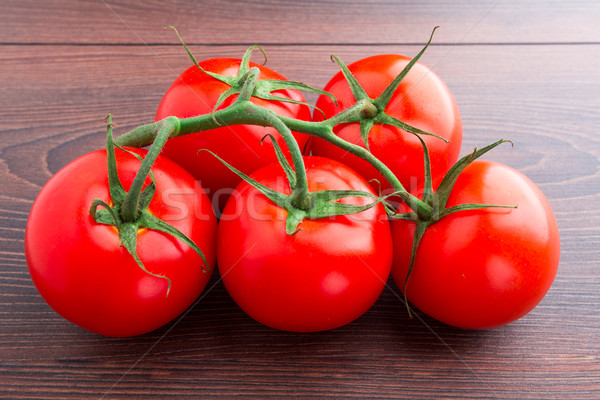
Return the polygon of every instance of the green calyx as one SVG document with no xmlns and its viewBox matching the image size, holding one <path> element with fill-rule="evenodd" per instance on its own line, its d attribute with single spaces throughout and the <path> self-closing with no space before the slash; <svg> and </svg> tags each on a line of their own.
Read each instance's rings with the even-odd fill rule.
<svg viewBox="0 0 600 400">
<path fill-rule="evenodd" d="M 240 94 L 250 73 L 250 56 L 254 50 L 260 50 L 264 56 L 266 63 L 267 57 L 266 53 L 260 46 L 256 45 L 252 46 L 246 50 L 241 60 L 240 67 L 237 75 L 233 77 L 220 75 L 206 70 L 201 67 L 173 25 L 165 28 L 174 30 L 178 38 L 195 66 L 204 73 L 230 86 L 230 88 L 222 93 L 219 97 L 213 109 L 213 113 L 221 106 L 226 99 L 233 95 Z M 337 101 L 331 94 L 322 90 L 314 88 L 301 82 L 270 79 L 263 79 L 257 81 L 251 96 L 265 100 L 285 102 L 314 107 L 307 103 L 272 93 L 279 90 L 297 90 L 306 91 L 328 96 L 335 102 Z"/>
<path fill-rule="evenodd" d="M 271 201 L 287 211 L 286 226 L 286 234 L 293 235 L 298 232 L 300 223 L 306 219 L 317 219 L 354 214 L 370 209 L 384 200 L 384 199 L 369 192 L 353 190 L 329 190 L 310 192 L 307 185 L 305 167 L 302 159 L 298 162 L 298 155 L 302 157 L 299 148 L 291 153 L 297 167 L 292 168 L 273 136 L 269 134 L 263 138 L 263 141 L 268 137 L 272 142 L 278 161 L 284 172 L 290 189 L 290 194 L 281 193 L 257 181 L 236 168 L 209 150 L 202 150 L 210 153 L 229 169 L 250 185 L 256 189 Z M 356 205 L 337 202 L 340 200 L 351 197 L 360 197 L 371 198 L 373 202 L 363 205 Z"/>
<path fill-rule="evenodd" d="M 425 178 L 423 194 L 421 200 L 432 208 L 433 212 L 430 217 L 425 219 L 420 216 L 414 211 L 403 213 L 394 213 L 389 216 L 393 219 L 400 219 L 415 222 L 415 229 L 411 251 L 411 255 L 403 292 L 408 311 L 410 316 L 410 309 L 406 297 L 406 290 L 410 276 L 413 270 L 416 256 L 420 242 L 428 228 L 445 217 L 454 213 L 464 211 L 488 208 L 516 208 L 516 205 L 468 204 L 463 204 L 447 207 L 447 203 L 455 183 L 462 171 L 474 161 L 486 153 L 498 146 L 504 143 L 512 143 L 510 140 L 502 139 L 480 149 L 476 149 L 472 152 L 458 160 L 448 172 L 436 190 L 432 187 L 431 167 L 428 149 L 424 141 L 420 137 L 424 150 Z"/>
<path fill-rule="evenodd" d="M 513 208 L 513 206 L 481 204 L 464 204 L 450 207 L 446 207 L 450 195 L 456 181 L 464 169 L 474 161 L 486 153 L 498 146 L 504 143 L 512 143 L 510 140 L 502 139 L 480 149 L 475 148 L 474 151 L 458 160 L 454 165 L 447 173 L 435 192 L 432 185 L 431 168 L 429 154 L 427 147 L 421 139 L 424 148 L 425 180 L 423 194 L 421 200 L 431 206 L 433 210 L 431 217 L 426 219 L 420 218 L 418 214 L 413 211 L 405 213 L 392 214 L 392 218 L 417 221 L 422 223 L 426 223 L 430 225 L 455 212 L 482 208 L 497 207 L 506 207 Z M 392 193 L 389 197 L 397 194 Z"/>
<path fill-rule="evenodd" d="M 202 259 L 203 263 L 202 268 L 203 272 L 209 272 L 209 265 L 200 248 L 184 234 L 164 221 L 151 214 L 148 208 L 156 190 L 154 177 L 151 168 L 165 142 L 172 133 L 178 131 L 178 119 L 165 119 L 159 126 L 155 141 L 145 158 L 135 153 L 122 148 L 116 145 L 113 138 L 113 127 L 110 114 L 108 117 L 106 146 L 109 188 L 111 204 L 99 199 L 95 199 L 90 208 L 90 214 L 97 223 L 115 226 L 118 232 L 120 244 L 125 247 L 140 268 L 150 275 L 164 279 L 168 282 L 167 296 L 170 290 L 171 282 L 168 277 L 155 274 L 147 269 L 137 253 L 137 237 L 140 230 L 145 228 L 163 232 L 180 240 L 193 249 Z M 129 191 L 125 190 L 118 176 L 116 158 L 116 149 L 127 152 L 140 160 L 141 165 L 133 181 Z M 149 175 L 151 179 L 151 183 L 143 187 Z"/>
<path fill-rule="evenodd" d="M 435 27 L 432 32 L 428 41 L 421 51 L 413 58 L 388 86 L 378 98 L 371 99 L 348 68 L 337 56 L 333 55 L 331 57 L 338 65 L 344 77 L 348 83 L 357 103 L 364 100 L 365 104 L 360 113 L 349 119 L 345 122 L 356 122 L 360 123 L 361 138 L 366 148 L 369 149 L 368 137 L 372 127 L 376 124 L 390 125 L 410 133 L 417 135 L 427 135 L 436 137 L 447 142 L 446 138 L 421 130 L 387 114 L 385 110 L 391 100 L 394 93 L 404 78 L 425 52 L 432 40 L 435 30 L 439 27 Z"/>
<path fill-rule="evenodd" d="M 370 209 L 382 201 L 380 197 L 368 192 L 349 190 L 328 190 L 313 192 L 306 190 L 299 191 L 298 187 L 293 184 L 295 177 L 288 175 L 288 182 L 292 194 L 284 194 L 266 186 L 240 171 L 210 151 L 204 150 L 210 153 L 241 178 L 260 192 L 271 201 L 287 211 L 286 225 L 286 234 L 293 235 L 298 232 L 300 223 L 306 219 L 317 219 L 354 214 Z M 365 197 L 373 199 L 371 203 L 364 205 L 357 205 L 341 203 L 337 201 L 348 197 Z M 301 197 L 302 201 L 298 201 Z"/>
</svg>

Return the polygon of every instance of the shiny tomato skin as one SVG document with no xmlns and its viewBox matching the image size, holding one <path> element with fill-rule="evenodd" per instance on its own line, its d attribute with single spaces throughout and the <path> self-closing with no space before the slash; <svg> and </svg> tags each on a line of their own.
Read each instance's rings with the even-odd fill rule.
<svg viewBox="0 0 600 400">
<path fill-rule="evenodd" d="M 261 139 L 267 134 L 273 135 L 282 149 L 287 153 L 285 143 L 275 129 L 249 125 L 234 125 L 174 138 L 168 141 L 163 150 L 167 156 L 181 165 L 198 180 L 221 210 L 230 193 L 242 180 L 230 171 L 211 155 L 206 152 L 197 153 L 201 149 L 208 149 L 246 173 L 250 172 L 277 161 L 271 140 L 265 140 L 261 146 Z M 192 66 L 181 74 L 167 90 L 158 107 L 155 117 L 157 121 L 169 116 L 184 118 L 211 113 L 220 95 L 230 87 Z M 303 120 L 311 120 L 309 106 L 275 101 L 268 101 L 252 97 L 252 102 L 275 112 L 280 115 Z M 216 58 L 203 61 L 198 64 L 205 70 L 228 76 L 236 76 L 239 69 L 240 60 L 231 58 Z M 250 63 L 251 67 L 258 67 L 261 71 L 258 79 L 273 79 L 286 80 L 282 75 L 264 66 Z M 306 101 L 300 91 L 293 90 L 280 90 L 273 94 L 299 101 Z M 303 134 L 293 133 L 301 149 L 305 146 L 309 136 Z M 231 96 L 220 108 L 230 105 L 238 96 Z"/>
<path fill-rule="evenodd" d="M 391 238 L 386 214 L 381 205 L 354 215 L 302 221 L 296 234 L 288 236 L 285 231 L 285 219 L 287 212 L 273 203 L 246 183 L 242 183 L 228 202 L 218 228 L 217 251 L 219 271 L 227 290 L 236 303 L 251 317 L 261 323 L 276 329 L 298 332 L 322 331 L 340 327 L 358 318 L 372 306 L 381 293 L 389 277 L 392 257 Z M 365 180 L 346 166 L 335 161 L 317 157 L 305 157 L 310 191 L 329 189 L 370 190 Z M 273 164 L 257 171 L 251 176 L 269 187 L 289 193 L 281 167 Z M 365 204 L 373 200 L 353 198 L 345 201 L 355 204 Z"/>
<path fill-rule="evenodd" d="M 387 114 L 417 128 L 440 136 L 447 139 L 449 143 L 435 137 L 422 135 L 430 152 L 434 184 L 438 184 L 445 174 L 458 158 L 462 141 L 462 121 L 457 104 L 451 92 L 439 76 L 422 63 L 417 62 L 399 85 L 385 110 Z M 370 151 L 390 168 L 406 189 L 411 190 L 423 183 L 424 174 L 423 147 L 416 136 L 391 126 L 376 124 L 371 129 L 368 142 Z M 384 54 L 365 58 L 352 63 L 348 67 L 370 98 L 374 99 L 380 96 L 387 87 L 409 62 L 410 58 L 400 55 Z M 313 114 L 313 119 L 317 121 L 328 118 L 354 105 L 356 101 L 342 73 L 338 72 L 326 85 L 324 90 L 333 94 L 338 102 L 338 106 L 326 96 L 320 96 L 315 105 L 323 114 L 316 109 Z M 315 138 L 311 148 L 314 155 L 336 159 L 350 166 L 368 180 L 375 179 L 380 181 L 384 189 L 389 189 L 390 185 L 372 166 L 365 161 L 321 139 Z M 337 135 L 352 143 L 365 147 L 361 137 L 359 123 L 337 125 L 334 131 Z"/>
<path fill-rule="evenodd" d="M 137 251 L 147 270 L 170 279 L 171 287 L 167 297 L 168 282 L 164 279 L 152 276 L 142 270 L 123 246 L 119 246 L 119 237 L 115 227 L 96 223 L 89 213 L 92 201 L 97 198 L 109 203 L 106 151 L 99 150 L 82 156 L 61 169 L 44 185 L 34 203 L 28 221 L 25 238 L 25 253 L 30 274 L 40 294 L 53 309 L 68 320 L 86 329 L 106 336 L 123 337 L 138 335 L 157 329 L 175 318 L 193 303 L 208 282 L 210 274 L 202 272 L 202 258 L 188 246 L 177 239 L 157 231 L 142 228 L 138 234 Z M 209 198 L 191 175 L 166 157 L 159 157 L 152 169 L 156 179 L 156 193 L 149 207 L 150 212 L 178 229 L 194 241 L 204 253 L 212 271 L 215 259 L 216 218 Z M 131 155 L 117 150 L 116 155 L 120 178 L 126 191 L 141 163 Z M 141 155 L 146 151 L 136 150 Z"/>
<path fill-rule="evenodd" d="M 513 168 L 492 161 L 475 161 L 461 173 L 449 198 L 448 206 L 467 203 L 509 205 L 517 205 L 515 209 L 493 208 L 458 212 L 445 217 L 428 228 L 421 241 L 407 288 L 407 298 L 418 309 L 441 322 L 461 328 L 482 329 L 498 327 L 519 319 L 531 311 L 542 299 L 549 289 L 556 275 L 560 256 L 559 230 L 552 209 L 540 189 L 527 177 Z M 403 290 L 410 258 L 414 223 L 394 219 L 391 225 L 395 251 L 392 275 L 399 288 Z"/>
</svg>

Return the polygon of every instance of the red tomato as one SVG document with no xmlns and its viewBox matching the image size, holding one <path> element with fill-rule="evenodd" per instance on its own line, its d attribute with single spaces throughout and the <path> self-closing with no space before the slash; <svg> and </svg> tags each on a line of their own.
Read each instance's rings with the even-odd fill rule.
<svg viewBox="0 0 600 400">
<path fill-rule="evenodd" d="M 275 129 L 249 125 L 235 125 L 170 139 L 162 150 L 167 156 L 181 165 L 195 177 L 208 192 L 215 204 L 221 209 L 225 204 L 228 196 L 241 181 L 239 177 L 227 169 L 222 163 L 206 152 L 197 153 L 201 149 L 208 149 L 227 161 L 233 163 L 241 170 L 247 173 L 277 161 L 271 142 L 267 139 L 261 146 L 261 139 L 267 134 L 273 135 L 282 149 L 287 150 L 283 140 Z M 158 107 L 156 117 L 157 121 L 169 116 L 184 118 L 211 113 L 219 97 L 229 86 L 202 72 L 196 66 L 192 66 L 178 77 L 166 92 Z M 253 103 L 272 110 L 283 116 L 310 121 L 310 111 L 308 106 L 275 101 L 268 101 L 252 97 Z M 198 63 L 203 69 L 226 76 L 236 76 L 240 65 L 240 59 L 216 58 Z M 261 70 L 259 79 L 273 79 L 286 80 L 280 74 L 261 65 L 250 63 L 250 67 L 256 66 Z M 276 95 L 299 101 L 305 101 L 301 92 L 294 90 L 279 90 Z M 308 140 L 307 135 L 294 133 L 299 145 L 302 149 Z M 233 102 L 237 96 L 231 96 L 220 108 L 225 107 Z"/>
<path fill-rule="evenodd" d="M 505 165 L 488 161 L 476 161 L 466 168 L 459 177 L 450 195 L 447 206 L 470 203 L 505 205 L 516 205 L 518 208 L 490 208 L 457 212 L 444 217 L 427 229 L 417 250 L 414 267 L 408 281 L 406 296 L 410 302 L 423 312 L 447 324 L 464 328 L 490 328 L 504 325 L 525 315 L 539 303 L 551 286 L 559 264 L 560 244 L 558 227 L 549 203 L 536 185 L 521 173 Z M 403 290 L 408 269 L 415 223 L 394 219 L 392 226 L 394 253 L 393 277 L 398 286 Z"/>
<path fill-rule="evenodd" d="M 458 158 L 462 141 L 462 123 L 457 104 L 447 86 L 434 72 L 424 65 L 417 62 L 399 85 L 385 110 L 387 114 L 412 126 L 447 139 L 449 143 L 432 136 L 422 136 L 428 147 L 431 157 L 433 182 L 437 185 Z M 413 189 L 422 183 L 424 178 L 423 148 L 421 143 L 417 137 L 398 128 L 387 125 L 376 124 L 370 129 L 369 140 L 369 148 L 373 155 L 385 163 L 408 190 Z M 410 58 L 404 56 L 387 54 L 368 57 L 349 65 L 349 69 L 371 99 L 379 97 L 388 86 L 409 62 Z M 390 187 L 386 180 L 367 162 L 321 139 L 315 139 L 312 145 L 313 154 L 335 159 L 343 162 L 358 172 L 368 180 L 377 178 L 385 189 Z M 355 104 L 355 99 L 345 78 L 340 71 L 329 82 L 324 89 L 337 97 L 338 105 L 326 96 L 320 96 L 315 106 L 324 112 L 325 117 L 329 118 Z M 365 147 L 361 137 L 359 123 L 337 125 L 333 131 L 340 137 L 352 143 Z M 316 109 L 312 118 L 318 121 L 323 120 L 323 115 Z"/>
<path fill-rule="evenodd" d="M 286 211 L 273 203 L 244 181 L 236 190 L 228 202 L 218 227 L 217 252 L 219 271 L 227 290 L 239 306 L 254 319 L 268 326 L 283 330 L 301 332 L 320 331 L 336 328 L 355 320 L 370 308 L 382 292 L 390 273 L 392 254 L 391 238 L 386 213 L 381 205 L 353 215 L 301 221 L 297 234 L 289 235 L 285 231 Z M 367 182 L 348 167 L 338 162 L 318 157 L 305 157 L 310 192 L 337 189 L 370 191 Z M 282 192 L 289 191 L 282 168 L 278 165 L 271 165 L 255 172 L 252 177 L 267 186 Z M 346 202 L 353 204 L 366 204 L 373 199 L 347 198 Z"/>
<path fill-rule="evenodd" d="M 148 229 L 139 230 L 137 240 L 137 252 L 148 271 L 171 279 L 171 288 L 167 297 L 168 280 L 145 273 L 124 247 L 119 245 L 119 236 L 115 227 L 96 223 L 89 212 L 93 199 L 99 199 L 111 204 L 108 186 L 106 150 L 98 150 L 78 158 L 54 175 L 41 190 L 31 210 L 25 236 L 25 251 L 30 274 L 41 295 L 51 307 L 68 320 L 99 334 L 122 337 L 142 334 L 154 330 L 174 319 L 193 303 L 209 280 L 210 274 L 202 272 L 203 262 L 200 256 L 186 244 L 166 234 Z M 156 180 L 156 192 L 149 207 L 151 213 L 178 229 L 195 242 L 203 252 L 212 270 L 215 259 L 216 218 L 209 199 L 192 176 L 172 161 L 159 157 L 152 169 Z M 141 162 L 126 152 L 116 151 L 119 176 L 125 189 L 128 189 Z M 144 155 L 144 150 L 133 150 Z"/>
</svg>

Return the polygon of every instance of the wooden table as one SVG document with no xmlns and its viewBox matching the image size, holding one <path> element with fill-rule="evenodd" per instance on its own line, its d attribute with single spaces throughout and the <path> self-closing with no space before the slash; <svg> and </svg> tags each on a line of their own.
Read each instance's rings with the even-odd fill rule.
<svg viewBox="0 0 600 400">
<path fill-rule="evenodd" d="M 169 2 L 62 0 L 51 2 L 23 0 L 0 3 L 0 399 L 87 399 L 330 398 L 401 399 L 477 398 L 482 399 L 600 399 L 600 27 L 600 2 L 590 1 L 369 1 L 177 1 Z M 451 328 L 420 314 L 410 320 L 391 282 L 373 308 L 360 319 L 340 329 L 316 334 L 292 334 L 269 329 L 251 320 L 231 300 L 215 274 L 201 302 L 174 323 L 142 337 L 111 339 L 92 334 L 62 319 L 41 299 L 28 274 L 23 247 L 27 215 L 38 192 L 51 175 L 76 157 L 104 145 L 104 116 L 112 112 L 120 133 L 152 120 L 157 105 L 168 85 L 191 63 L 172 32 L 161 29 L 175 24 L 198 59 L 220 56 L 240 57 L 249 44 L 262 44 L 269 55 L 268 66 L 289 77 L 321 88 L 338 69 L 328 58 L 333 52 L 347 62 L 378 53 L 398 53 L 414 56 L 426 41 L 433 26 L 440 25 L 433 44 L 422 60 L 443 78 L 457 99 L 464 120 L 464 152 L 506 136 L 516 143 L 496 150 L 488 157 L 522 170 L 543 189 L 556 213 L 562 237 L 561 263 L 555 283 L 537 308 L 521 320 L 494 330 L 473 331 Z"/>
</svg>

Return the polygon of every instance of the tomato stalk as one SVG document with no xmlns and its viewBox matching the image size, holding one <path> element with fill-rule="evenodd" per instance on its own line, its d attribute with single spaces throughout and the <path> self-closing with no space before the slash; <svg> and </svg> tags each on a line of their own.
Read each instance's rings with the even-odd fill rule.
<svg viewBox="0 0 600 400">
<path fill-rule="evenodd" d="M 156 137 L 133 181 L 129 190 L 124 199 L 120 209 L 121 216 L 125 222 L 133 222 L 138 218 L 140 210 L 142 191 L 145 181 L 151 170 L 153 164 L 163 147 L 169 137 L 175 134 L 179 128 L 179 119 L 172 117 L 161 121 L 159 125 Z"/>
<path fill-rule="evenodd" d="M 228 107 L 214 112 L 214 113 L 179 119 L 179 129 L 173 131 L 170 137 L 180 136 L 215 129 L 219 127 L 240 124 L 252 124 L 262 126 L 270 126 L 276 128 L 283 137 L 292 156 L 295 171 L 300 174 L 298 187 L 294 194 L 294 206 L 305 210 L 309 205 L 306 194 L 304 166 L 302 159 L 302 154 L 290 130 L 316 136 L 328 141 L 353 154 L 364 159 L 373 165 L 392 186 L 396 195 L 400 198 L 423 219 L 429 219 L 433 212 L 432 207 L 407 191 L 392 171 L 381 161 L 366 149 L 342 139 L 333 133 L 333 129 L 337 124 L 358 121 L 362 117 L 364 110 L 372 108 L 372 104 L 367 100 L 362 100 L 335 116 L 320 122 L 304 121 L 277 115 L 271 111 L 256 105 L 247 100 L 239 100 Z M 155 123 L 141 126 L 119 137 L 116 141 L 117 145 L 140 147 L 152 144 L 156 139 L 160 130 L 162 120 Z M 254 81 L 255 77 L 248 75 L 248 82 Z M 177 117 L 169 117 L 173 122 Z"/>
</svg>

